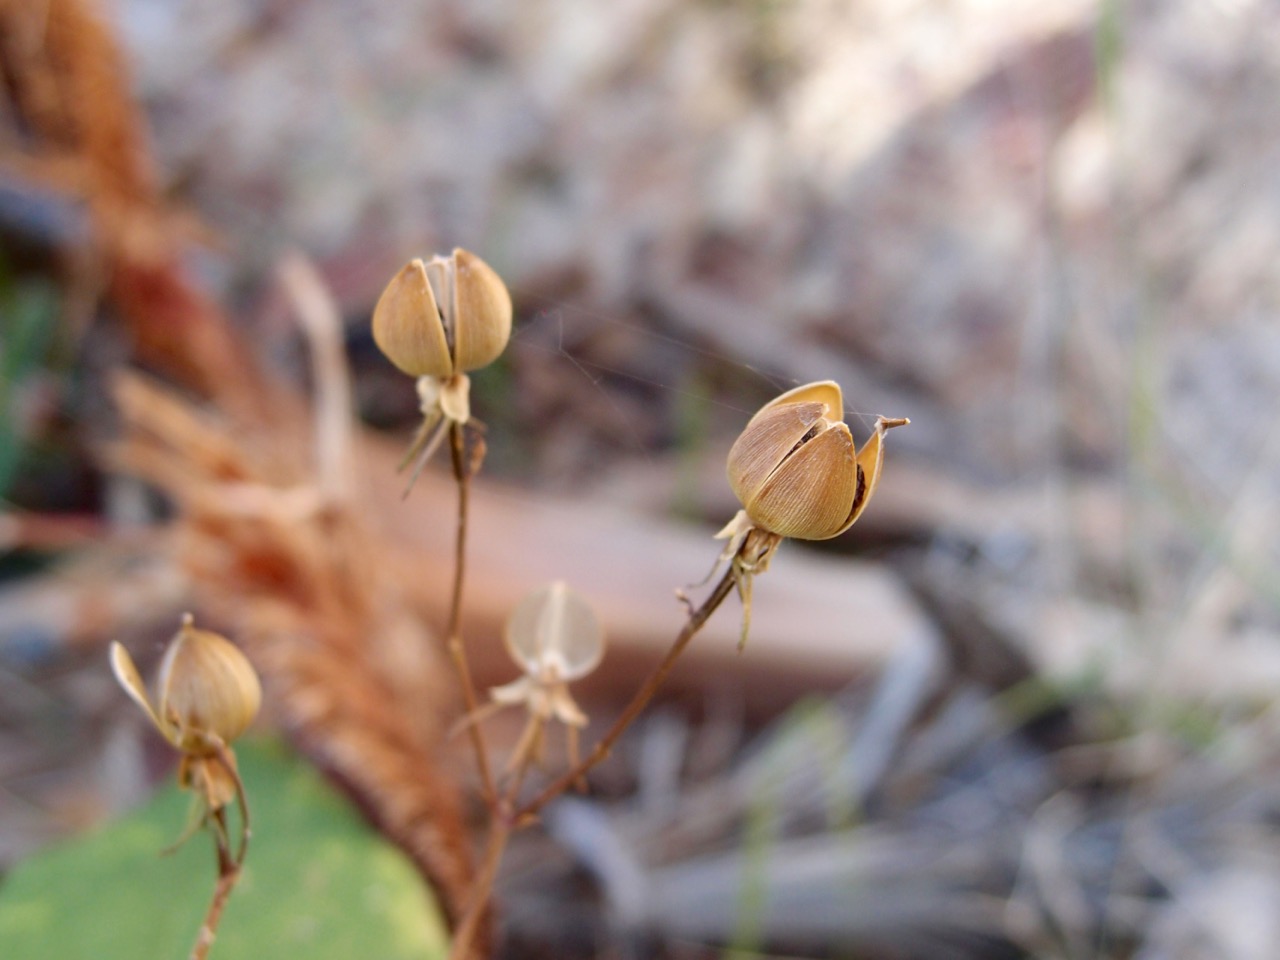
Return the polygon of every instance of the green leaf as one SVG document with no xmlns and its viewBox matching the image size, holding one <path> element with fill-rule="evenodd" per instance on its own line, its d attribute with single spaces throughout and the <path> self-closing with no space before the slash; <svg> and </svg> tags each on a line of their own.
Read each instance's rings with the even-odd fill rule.
<svg viewBox="0 0 1280 960">
<path fill-rule="evenodd" d="M 333 792 L 310 768 L 274 744 L 252 743 L 236 747 L 249 801 L 253 833 L 242 878 L 229 899 L 210 960 L 246 960 L 270 956 L 325 958 L 376 957 L 390 959 L 444 957 L 448 940 L 436 902 L 407 858 L 370 829 L 346 801 Z M 90 959 L 98 960 L 180 960 L 188 955 L 217 878 L 212 840 L 202 831 L 171 856 L 158 855 L 183 831 L 191 797 L 174 786 L 161 792 L 144 809 L 97 832 L 21 863 L 0 887 L 0 942 L 5 960 Z"/>
</svg>

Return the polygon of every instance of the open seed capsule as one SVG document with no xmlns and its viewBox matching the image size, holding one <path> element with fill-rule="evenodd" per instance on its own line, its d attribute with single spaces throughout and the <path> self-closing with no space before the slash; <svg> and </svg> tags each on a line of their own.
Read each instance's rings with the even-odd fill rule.
<svg viewBox="0 0 1280 960">
<path fill-rule="evenodd" d="M 487 366 L 503 352 L 511 334 L 512 306 L 507 288 L 497 274 L 480 258 L 458 247 L 447 257 L 436 256 L 427 262 L 417 258 L 406 265 L 388 284 L 375 307 L 372 322 L 373 337 L 381 350 L 399 369 L 413 376 L 430 376 L 446 380 L 457 374 Z"/>
<path fill-rule="evenodd" d="M 877 484 L 883 463 L 883 432 L 909 421 L 878 418 L 871 438 L 861 452 L 857 452 L 850 431 L 841 418 L 844 404 L 838 384 L 823 380 L 793 389 L 765 405 L 748 423 L 729 453 L 727 470 L 730 485 L 742 503 L 749 519 L 759 528 L 784 537 L 813 540 L 829 539 L 847 530 L 860 516 Z"/>
</svg>

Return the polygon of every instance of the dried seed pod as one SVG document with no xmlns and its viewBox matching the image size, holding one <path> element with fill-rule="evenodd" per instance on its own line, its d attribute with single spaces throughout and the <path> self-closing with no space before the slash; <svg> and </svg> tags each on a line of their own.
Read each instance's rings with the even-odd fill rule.
<svg viewBox="0 0 1280 960">
<path fill-rule="evenodd" d="M 405 266 L 388 284 L 375 307 L 372 322 L 373 337 L 384 354 L 404 373 L 447 380 L 457 374 L 487 366 L 503 352 L 510 335 L 512 315 L 511 298 L 502 280 L 482 259 L 458 247 L 447 257 L 434 256 L 428 263 L 416 258 Z"/>
<path fill-rule="evenodd" d="M 154 705 L 128 652 L 118 642 L 111 645 L 111 662 L 115 676 L 127 693 L 147 714 L 158 731 L 176 747 L 187 754 L 200 755 L 208 750 L 212 737 L 227 745 L 244 732 L 255 718 L 261 703 L 261 686 L 255 671 L 239 649 L 219 634 L 195 628 L 189 613 L 167 649 L 158 672 Z"/>
<path fill-rule="evenodd" d="M 372 322 L 372 335 L 380 348 L 399 369 L 416 377 L 423 421 L 402 462 L 401 469 L 412 466 L 405 496 L 448 432 L 474 424 L 470 415 L 468 371 L 488 365 L 502 353 L 511 334 L 512 306 L 509 294 L 500 277 L 480 258 L 457 247 L 450 256 L 410 261 L 388 284 L 375 307 Z"/>
<path fill-rule="evenodd" d="M 883 432 L 909 421 L 878 418 L 873 435 L 861 452 L 857 452 L 849 430 L 842 420 L 843 402 L 839 385 L 829 380 L 798 387 L 769 402 L 751 419 L 731 449 L 728 459 L 728 479 L 751 521 L 757 528 L 785 537 L 813 540 L 829 539 L 845 531 L 859 518 L 877 484 L 883 461 Z"/>
<path fill-rule="evenodd" d="M 753 577 L 766 570 L 783 537 L 814 540 L 827 539 L 844 532 L 857 520 L 877 486 L 883 463 L 883 435 L 888 429 L 908 423 L 906 419 L 877 418 L 872 436 L 861 452 L 856 451 L 849 429 L 840 418 L 844 406 L 838 384 L 825 380 L 792 389 L 764 406 L 750 420 L 728 454 L 727 469 L 730 485 L 744 507 L 715 537 L 729 541 L 716 564 L 730 563 L 730 572 L 744 606 L 739 648 L 744 647 L 750 626 Z"/>
<path fill-rule="evenodd" d="M 218 879 L 214 897 L 191 956 L 205 956 L 224 903 L 239 875 L 247 852 L 250 833 L 249 807 L 231 743 L 253 722 L 261 702 L 260 680 L 241 651 L 219 634 L 195 628 L 191 614 L 184 615 L 180 629 L 167 648 L 158 673 L 155 703 L 148 695 L 134 662 L 123 646 L 113 642 L 109 651 L 113 673 L 126 692 L 144 711 L 158 731 L 182 753 L 177 777 L 180 787 L 195 794 L 188 825 L 170 851 L 182 845 L 201 827 L 208 828 L 216 844 Z M 239 811 L 239 840 L 232 843 L 227 809 L 234 801 Z"/>
</svg>

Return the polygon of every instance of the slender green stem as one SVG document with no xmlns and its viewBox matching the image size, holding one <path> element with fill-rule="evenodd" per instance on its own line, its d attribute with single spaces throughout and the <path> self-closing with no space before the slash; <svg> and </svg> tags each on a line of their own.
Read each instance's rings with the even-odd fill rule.
<svg viewBox="0 0 1280 960">
<path fill-rule="evenodd" d="M 448 650 L 461 686 L 466 710 L 469 717 L 478 709 L 479 703 L 461 636 L 460 627 L 466 565 L 466 542 L 469 508 L 470 466 L 467 462 L 464 438 L 464 425 L 451 421 L 449 428 L 452 467 L 458 490 L 458 508 L 453 582 L 447 632 Z M 468 733 L 475 755 L 485 801 L 492 809 L 496 802 L 497 795 L 481 729 L 477 722 L 468 725 Z"/>
<path fill-rule="evenodd" d="M 737 581 L 737 573 L 731 564 L 710 594 L 699 607 L 691 611 L 687 620 L 663 659 L 655 668 L 624 710 L 586 758 L 545 787 L 536 797 L 521 807 L 516 816 L 516 823 L 523 823 L 532 817 L 548 802 L 568 789 L 583 777 L 585 773 L 608 756 L 614 744 L 650 701 L 673 667 L 677 658 L 731 591 Z"/>
</svg>

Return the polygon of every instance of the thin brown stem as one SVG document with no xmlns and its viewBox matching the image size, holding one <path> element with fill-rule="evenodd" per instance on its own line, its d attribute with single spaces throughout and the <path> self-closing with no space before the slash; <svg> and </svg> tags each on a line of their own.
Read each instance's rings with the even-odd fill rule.
<svg viewBox="0 0 1280 960">
<path fill-rule="evenodd" d="M 449 425 L 449 433 L 452 469 L 458 488 L 458 505 L 453 578 L 449 618 L 446 631 L 449 638 L 460 634 L 461 612 L 465 582 L 466 550 L 466 540 L 469 511 L 469 473 L 465 459 L 464 440 L 462 426 L 452 421 Z"/>
<path fill-rule="evenodd" d="M 542 735 L 545 721 L 535 714 L 531 714 L 529 724 L 530 736 L 522 737 L 510 762 L 512 770 L 505 794 L 505 810 L 510 814 L 513 821 L 516 802 L 526 774 L 535 758 L 536 749 Z"/>
<path fill-rule="evenodd" d="M 518 788 L 518 781 L 514 776 L 522 767 L 533 752 L 539 740 L 543 721 L 536 713 L 530 711 L 527 722 L 507 763 L 507 771 L 512 777 L 512 782 L 517 785 L 513 788 L 509 785 L 507 792 L 513 802 Z"/>
<path fill-rule="evenodd" d="M 504 852 L 513 831 L 513 824 L 509 817 L 495 817 L 491 824 L 486 850 L 461 921 L 454 931 L 448 960 L 469 960 L 472 954 L 472 946 L 481 923 L 487 916 L 490 896 Z"/>
<path fill-rule="evenodd" d="M 690 611 L 688 618 L 662 661 L 658 664 L 623 712 L 586 758 L 552 783 L 530 802 L 517 809 L 516 803 L 523 780 L 533 755 L 532 746 L 534 738 L 523 735 L 512 759 L 513 770 L 501 801 L 491 804 L 492 818 L 484 857 L 461 921 L 454 931 L 449 960 L 468 960 L 472 943 L 487 912 L 493 886 L 504 852 L 513 832 L 530 823 L 542 806 L 582 779 L 588 770 L 607 756 L 617 739 L 646 706 L 669 673 L 679 655 L 732 590 L 737 580 L 736 570 L 731 566 L 699 607 Z"/>
<path fill-rule="evenodd" d="M 531 715 L 525 734 L 521 738 L 510 760 L 512 770 L 502 800 L 494 807 L 485 853 L 461 920 L 454 932 L 448 960 L 468 960 L 474 940 L 482 922 L 487 915 L 493 887 L 502 858 L 511 836 L 519 825 L 514 813 L 516 799 L 534 754 L 533 748 L 543 721 L 535 715 Z"/>
<path fill-rule="evenodd" d="M 190 960 L 205 960 L 214 941 L 221 917 L 231 893 L 240 876 L 240 861 L 231 854 L 227 838 L 225 810 L 219 809 L 210 814 L 213 824 L 218 863 L 218 877 L 210 903 L 190 955 Z M 242 840 L 241 856 L 243 856 L 243 847 L 247 840 L 247 834 Z"/>
<path fill-rule="evenodd" d="M 449 653 L 459 680 L 467 713 L 471 716 L 478 708 L 478 698 L 471 675 L 460 628 L 466 564 L 466 545 L 471 467 L 467 461 L 464 438 L 464 425 L 451 421 L 449 428 L 452 468 L 458 489 L 458 506 L 453 585 L 447 632 Z M 490 809 L 496 805 L 497 795 L 482 733 L 478 724 L 472 722 L 467 730 L 474 751 L 485 800 Z"/>
<path fill-rule="evenodd" d="M 524 823 L 537 813 L 543 806 L 584 777 L 585 773 L 608 756 L 613 746 L 627 728 L 644 709 L 673 667 L 680 654 L 732 590 L 737 580 L 736 570 L 731 565 L 699 608 L 691 610 L 687 620 L 666 654 L 610 728 L 596 744 L 588 756 L 547 786 L 533 799 L 518 809 L 516 823 Z"/>
</svg>

